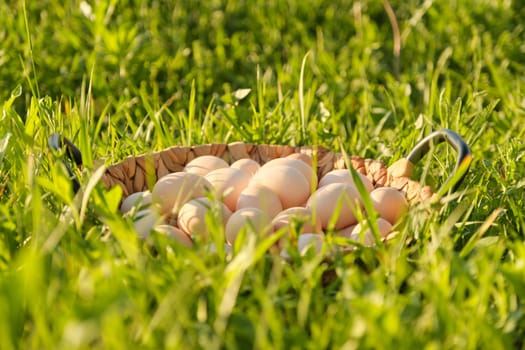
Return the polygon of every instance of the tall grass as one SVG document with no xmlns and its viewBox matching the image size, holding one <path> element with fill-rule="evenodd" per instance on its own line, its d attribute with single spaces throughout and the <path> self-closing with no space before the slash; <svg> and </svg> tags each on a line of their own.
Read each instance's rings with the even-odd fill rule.
<svg viewBox="0 0 525 350">
<path fill-rule="evenodd" d="M 400 30 L 400 56 L 394 54 L 391 22 L 381 1 L 324 1 L 160 2 L 60 2 L 50 0 L 35 2 L 11 1 L 0 3 L 0 251 L 0 348 L 348 348 L 522 348 L 525 329 L 524 307 L 525 275 L 524 156 L 525 84 L 523 7 L 519 1 L 391 2 Z M 131 220 L 116 211 L 122 192 L 117 188 L 107 191 L 97 184 L 103 168 L 128 156 L 160 150 L 169 146 L 238 141 L 298 145 L 316 144 L 384 161 L 387 165 L 408 154 L 419 139 L 442 127 L 457 131 L 473 149 L 474 163 L 460 189 L 436 203 L 413 207 L 404 219 L 398 237 L 384 247 L 359 249 L 353 254 L 321 256 L 311 253 L 288 262 L 264 252 L 266 242 L 249 241 L 231 256 L 221 251 L 213 255 L 203 247 L 185 249 L 159 235 L 144 242 L 137 238 Z M 77 174 L 83 187 L 75 196 L 60 154 L 49 151 L 46 138 L 57 131 L 71 139 L 81 149 L 85 166 Z M 417 166 L 415 178 L 438 189 L 455 165 L 455 152 L 440 145 Z"/>
</svg>

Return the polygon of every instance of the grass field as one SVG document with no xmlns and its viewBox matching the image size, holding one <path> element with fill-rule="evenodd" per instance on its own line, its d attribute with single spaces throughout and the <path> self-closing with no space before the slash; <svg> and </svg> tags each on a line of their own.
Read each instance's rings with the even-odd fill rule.
<svg viewBox="0 0 525 350">
<path fill-rule="evenodd" d="M 255 349 L 483 349 L 524 348 L 525 329 L 525 179 L 525 7 L 520 0 L 396 1 L 389 2 L 332 0 L 286 1 L 156 1 L 21 1 L 0 1 L 0 268 L 0 349 L 174 348 Z M 455 130 L 470 146 L 475 160 L 460 189 L 436 203 L 413 207 L 398 228 L 401 234 L 385 247 L 360 249 L 351 255 L 336 255 L 330 265 L 314 253 L 287 263 L 278 257 L 264 253 L 264 246 L 250 241 L 232 255 L 208 253 L 203 245 L 188 250 L 158 236 L 145 243 L 137 238 L 130 219 L 117 212 L 121 192 L 97 185 L 97 166 L 114 164 L 128 156 L 160 150 L 170 146 L 239 141 L 261 144 L 322 145 L 339 152 L 341 143 L 348 153 L 381 160 L 388 165 L 408 154 L 417 142 L 432 131 L 444 128 Z M 47 137 L 56 131 L 70 138 L 83 151 L 82 193 L 75 197 L 61 161 L 47 147 Z M 419 165 L 415 178 L 438 189 L 455 165 L 455 153 L 450 147 L 440 146 Z M 321 277 L 330 268 L 337 276 L 324 286 Z"/>
</svg>

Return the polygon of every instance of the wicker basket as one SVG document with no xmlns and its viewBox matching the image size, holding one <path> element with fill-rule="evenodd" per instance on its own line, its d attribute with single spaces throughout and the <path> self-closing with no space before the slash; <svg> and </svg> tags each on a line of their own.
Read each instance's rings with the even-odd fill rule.
<svg viewBox="0 0 525 350">
<path fill-rule="evenodd" d="M 312 156 L 317 160 L 317 174 L 319 179 L 325 174 L 334 169 L 345 169 L 348 163 L 358 172 L 367 176 L 375 187 L 390 186 L 401 190 L 411 204 L 431 198 L 436 199 L 457 188 L 468 170 L 472 157 L 469 147 L 455 132 L 444 129 L 431 134 L 419 142 L 407 157 L 396 161 L 388 167 L 380 161 L 353 156 L 349 157 L 347 162 L 342 154 L 333 152 L 322 147 L 296 147 L 276 145 L 256 145 L 237 142 L 229 144 L 214 144 L 185 147 L 175 146 L 155 153 L 129 157 L 118 163 L 108 167 L 100 180 L 106 187 L 121 186 L 125 197 L 133 193 L 148 189 L 148 176 L 156 180 L 167 174 L 182 171 L 186 164 L 194 158 L 204 155 L 212 155 L 220 157 L 230 164 L 239 159 L 250 158 L 262 164 L 279 157 L 285 157 L 293 153 L 302 153 Z M 433 191 L 429 186 L 424 186 L 412 179 L 412 172 L 415 164 L 428 152 L 432 145 L 445 141 L 457 151 L 457 161 L 454 169 L 447 179 L 437 191 Z M 49 138 L 50 147 L 55 150 L 66 148 L 66 156 L 77 166 L 82 166 L 82 158 L 79 150 L 68 139 L 56 134 Z M 337 273 L 332 265 L 322 275 L 321 284 L 327 285 L 336 279 Z M 78 192 L 80 185 L 68 162 L 64 160 L 72 180 L 74 190 Z M 350 246 L 343 249 L 343 253 L 353 251 L 355 247 Z M 388 240 L 396 234 L 393 233 L 382 240 Z M 327 257 L 325 261 L 331 262 Z"/>
<path fill-rule="evenodd" d="M 221 158 L 230 164 L 239 159 L 248 158 L 255 160 L 261 165 L 273 159 L 287 156 L 293 153 L 302 153 L 312 156 L 315 150 L 311 147 L 296 147 L 273 145 L 254 145 L 235 142 L 230 144 L 214 144 L 189 147 L 173 147 L 151 154 L 129 157 L 117 164 L 108 167 L 101 180 L 108 188 L 117 185 L 122 187 L 124 197 L 136 192 L 147 190 L 148 186 L 146 180 L 148 169 L 155 169 L 155 178 L 159 179 L 167 174 L 182 171 L 186 164 L 195 158 L 204 155 L 213 155 Z M 413 164 L 405 159 L 401 159 L 388 168 L 380 161 L 352 156 L 349 157 L 352 167 L 369 178 L 375 187 L 392 186 L 404 192 L 409 201 L 417 201 L 428 198 L 433 194 L 429 186 L 421 186 L 418 182 L 411 179 Z M 341 154 L 332 152 L 324 148 L 317 148 L 317 171 L 318 179 L 333 169 L 346 169 L 346 162 Z"/>
<path fill-rule="evenodd" d="M 471 163 L 472 156 L 469 148 L 459 135 L 449 129 L 444 129 L 431 134 L 419 142 L 408 156 L 397 161 L 388 167 L 380 161 L 353 156 L 349 157 L 350 164 L 358 172 L 366 175 L 375 187 L 390 186 L 402 191 L 410 203 L 418 202 L 432 197 L 436 198 L 457 187 L 465 175 Z M 194 158 L 204 155 L 212 155 L 222 158 L 230 164 L 238 159 L 251 158 L 262 165 L 270 160 L 281 157 L 285 157 L 293 153 L 302 153 L 316 157 L 318 179 L 333 169 L 343 169 L 347 167 L 343 154 L 332 152 L 326 148 L 309 146 L 297 147 L 278 145 L 256 145 L 237 142 L 228 144 L 212 144 L 187 147 L 176 146 L 168 148 L 159 152 L 129 157 L 118 163 L 108 167 L 100 180 L 109 188 L 117 185 L 122 187 L 124 197 L 136 192 L 148 190 L 147 175 L 154 173 L 155 180 L 167 174 L 182 171 L 186 164 Z M 428 151 L 433 143 L 439 143 L 445 141 L 450 144 L 458 153 L 457 162 L 455 168 L 439 190 L 433 192 L 429 186 L 424 186 L 411 178 L 414 166 Z M 82 158 L 79 150 L 68 139 L 56 134 L 50 137 L 49 142 L 51 148 L 57 150 L 66 147 L 66 154 L 78 166 L 82 166 Z M 79 189 L 80 185 L 69 165 L 65 163 L 73 180 L 75 192 Z"/>
</svg>

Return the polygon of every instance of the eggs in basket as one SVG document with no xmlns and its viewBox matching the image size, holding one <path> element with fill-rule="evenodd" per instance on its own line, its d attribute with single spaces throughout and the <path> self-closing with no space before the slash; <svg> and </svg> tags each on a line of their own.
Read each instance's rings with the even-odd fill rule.
<svg viewBox="0 0 525 350">
<path fill-rule="evenodd" d="M 349 169 L 332 170 L 318 180 L 316 171 L 312 167 L 312 159 L 306 154 L 294 153 L 286 157 L 273 159 L 262 165 L 251 159 L 240 159 L 230 165 L 221 158 L 209 155 L 197 157 L 187 163 L 183 171 L 168 174 L 158 179 L 151 191 L 133 193 L 122 201 L 120 209 L 123 214 L 134 210 L 135 228 L 140 237 L 145 238 L 154 230 L 165 234 L 183 245 L 190 247 L 195 241 L 210 242 L 210 227 L 221 224 L 225 245 L 232 246 L 241 233 L 263 236 L 278 232 L 282 235 L 273 248 L 280 252 L 282 240 L 287 237 L 301 251 L 312 244 L 320 251 L 326 234 L 330 233 L 368 246 L 375 244 L 376 238 L 369 227 L 372 217 L 380 233 L 380 238 L 385 239 L 408 208 L 404 193 L 393 187 L 374 187 L 369 178 L 358 172 L 360 183 L 366 191 L 374 209 L 374 214 L 367 213 L 360 191 Z"/>
</svg>

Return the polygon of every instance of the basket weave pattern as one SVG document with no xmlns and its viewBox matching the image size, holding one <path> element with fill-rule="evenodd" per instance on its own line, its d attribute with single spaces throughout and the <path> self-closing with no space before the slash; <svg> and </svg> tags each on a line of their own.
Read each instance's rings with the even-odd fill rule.
<svg viewBox="0 0 525 350">
<path fill-rule="evenodd" d="M 306 146 L 298 147 L 278 145 L 255 145 L 238 142 L 227 144 L 211 144 L 188 147 L 176 146 L 154 153 L 128 157 L 119 163 L 109 166 L 101 180 L 108 188 L 118 185 L 122 187 L 124 197 L 133 193 L 148 190 L 146 173 L 155 172 L 156 180 L 170 173 L 182 171 L 187 163 L 199 156 L 210 155 L 220 157 L 230 164 L 239 159 L 250 158 L 262 165 L 268 161 L 276 158 L 285 157 L 293 153 L 303 153 L 313 157 L 315 152 L 317 157 L 317 175 L 319 179 L 331 170 L 347 168 L 343 154 L 332 152 L 323 147 L 316 147 Z M 379 187 L 388 186 L 396 188 L 403 192 L 409 202 L 414 203 L 428 198 L 433 194 L 429 186 L 423 186 L 418 182 L 411 179 L 413 165 L 407 159 L 400 159 L 387 168 L 381 161 L 353 156 L 349 157 L 351 165 L 356 171 L 365 175 L 371 181 L 375 188 Z"/>
</svg>

